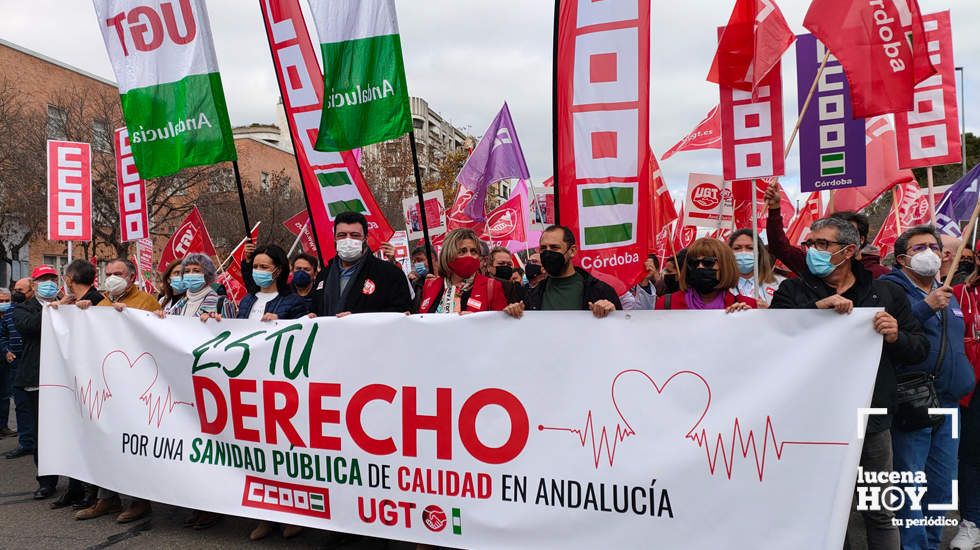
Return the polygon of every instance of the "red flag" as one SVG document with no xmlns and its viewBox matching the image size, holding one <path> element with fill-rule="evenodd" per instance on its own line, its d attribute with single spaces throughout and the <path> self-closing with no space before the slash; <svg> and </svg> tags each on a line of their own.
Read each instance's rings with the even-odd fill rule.
<svg viewBox="0 0 980 550">
<path fill-rule="evenodd" d="M 797 246 L 804 241 L 809 234 L 811 225 L 816 221 L 822 217 L 822 204 L 820 192 L 812 192 L 795 218 L 791 222 L 786 232 L 787 239 L 792 245 Z"/>
<path fill-rule="evenodd" d="M 935 68 L 929 58 L 927 41 L 917 0 L 876 0 L 866 1 L 844 0 L 813 0 L 803 25 L 826 45 L 843 66 L 851 88 L 854 118 L 867 118 L 878 115 L 911 111 L 914 105 L 914 86 L 936 73 Z"/>
<path fill-rule="evenodd" d="M 484 237 L 493 242 L 526 241 L 526 219 L 525 215 L 528 209 L 522 194 L 514 193 L 510 198 L 490 213 L 487 217 L 484 229 Z"/>
<path fill-rule="evenodd" d="M 298 237 L 302 231 L 303 236 L 300 241 L 304 253 L 316 256 L 317 251 L 316 244 L 311 227 L 309 227 L 309 215 L 307 210 L 303 210 L 282 223 L 289 232 Z"/>
<path fill-rule="evenodd" d="M 720 87 L 720 109 L 722 125 L 722 150 L 724 177 L 727 181 L 746 180 L 762 177 L 779 176 L 784 173 L 784 147 L 781 70 L 779 63 L 765 78 L 762 85 L 753 94 L 724 86 Z"/>
<path fill-rule="evenodd" d="M 774 0 L 737 0 L 729 21 L 723 32 L 707 79 L 722 86 L 745 91 L 753 91 L 758 89 L 763 80 L 776 66 L 785 52 L 796 38 Z"/>
<path fill-rule="evenodd" d="M 888 118 L 883 116 L 868 120 L 866 124 L 867 186 L 833 191 L 833 211 L 859 211 L 864 208 L 894 186 L 909 181 L 915 181 L 911 171 L 899 169 L 896 145 L 896 133 Z"/>
<path fill-rule="evenodd" d="M 449 231 L 461 228 L 467 228 L 475 230 L 479 233 L 483 230 L 483 223 L 472 219 L 465 211 L 467 205 L 471 202 L 474 197 L 474 192 L 459 184 L 456 197 L 452 205 L 446 213 L 447 229 Z"/>
<path fill-rule="evenodd" d="M 158 269 L 160 273 L 164 272 L 168 264 L 175 260 L 180 259 L 191 253 L 203 253 L 213 258 L 217 255 L 214 246 L 205 226 L 199 211 L 195 206 L 168 241 L 161 253 L 161 259 Z"/>
<path fill-rule="evenodd" d="M 133 156 L 127 127 L 115 129 L 114 136 L 115 164 L 117 181 L 120 230 L 120 242 L 136 241 L 149 237 L 149 220 L 146 196 L 146 185 L 144 180 L 139 176 Z"/>
<path fill-rule="evenodd" d="M 672 147 L 663 155 L 662 160 L 667 160 L 677 152 L 707 149 L 721 149 L 721 124 L 719 107 L 717 104 L 705 117 L 691 133 L 685 137 Z"/>
<path fill-rule="evenodd" d="M 673 251 L 679 251 L 686 248 L 696 240 L 697 236 L 697 227 L 692 225 L 682 226 L 684 219 L 684 207 L 682 204 L 675 226 L 673 241 Z"/>
<path fill-rule="evenodd" d="M 651 252 L 661 257 L 665 255 L 665 251 L 668 245 L 669 238 L 665 239 L 662 237 L 669 236 L 670 223 L 678 218 L 668 187 L 663 179 L 661 170 L 655 155 L 651 150 L 650 155 L 650 175 L 649 186 L 651 218 L 651 230 L 649 234 L 649 242 L 648 246 Z"/>
<path fill-rule="evenodd" d="M 939 71 L 937 75 L 922 82 L 915 87 L 915 107 L 911 112 L 895 114 L 898 143 L 899 165 L 904 168 L 912 168 L 961 163 L 962 157 L 957 98 L 957 91 L 950 12 L 945 11 L 926 15 L 923 19 L 931 60 Z"/>
<path fill-rule="evenodd" d="M 892 207 L 879 232 L 871 244 L 879 248 L 881 257 L 887 256 L 891 251 L 898 236 L 904 231 L 911 227 L 929 223 L 931 218 L 927 193 L 923 192 L 916 182 L 910 181 L 894 187 L 894 199 Z"/>
<path fill-rule="evenodd" d="M 751 191 L 754 187 L 756 195 L 756 212 L 757 228 L 760 233 L 765 230 L 769 211 L 764 199 L 765 192 L 772 179 L 754 179 L 754 186 L 748 181 L 736 181 L 733 185 L 734 213 L 734 228 L 739 229 L 746 228 L 751 229 L 752 219 L 752 198 Z M 795 208 L 780 185 L 780 209 L 783 220 L 791 220 L 795 212 Z"/>
<path fill-rule="evenodd" d="M 231 255 L 232 258 L 224 273 L 219 276 L 218 281 L 225 286 L 226 292 L 226 296 L 237 304 L 247 293 L 246 287 L 241 269 L 241 265 L 245 252 L 245 242 L 244 238 L 233 251 Z M 258 229 L 261 221 L 253 227 L 251 234 L 252 242 L 258 242 Z"/>
</svg>

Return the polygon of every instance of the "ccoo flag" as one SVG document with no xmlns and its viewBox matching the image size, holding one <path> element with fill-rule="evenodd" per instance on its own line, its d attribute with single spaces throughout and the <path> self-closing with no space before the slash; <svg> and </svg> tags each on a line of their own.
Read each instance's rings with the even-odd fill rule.
<svg viewBox="0 0 980 550">
<path fill-rule="evenodd" d="M 320 128 L 315 147 L 319 151 L 336 152 L 347 151 L 399 137 L 412 130 L 411 112 L 394 0 L 310 0 L 314 20 L 320 37 L 324 71 L 324 97 Z"/>
<path fill-rule="evenodd" d="M 173 174 L 186 167 L 236 160 L 235 147 L 213 44 L 207 11 L 203 0 L 93 0 L 111 64 L 119 84 L 123 114 L 130 135 L 133 156 L 140 176 L 147 179 Z"/>
</svg>

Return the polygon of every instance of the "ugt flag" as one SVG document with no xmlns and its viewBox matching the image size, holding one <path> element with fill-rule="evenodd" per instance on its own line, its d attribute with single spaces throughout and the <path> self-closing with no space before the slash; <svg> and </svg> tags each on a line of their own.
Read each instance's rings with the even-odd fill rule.
<svg viewBox="0 0 980 550">
<path fill-rule="evenodd" d="M 813 0 L 803 24 L 841 61 L 851 87 L 854 118 L 867 118 L 881 114 L 907 112 L 913 108 L 914 87 L 937 71 L 930 60 L 926 37 L 917 0 L 858 1 L 852 0 Z"/>
<path fill-rule="evenodd" d="M 216 254 L 215 248 L 198 209 L 195 205 L 192 210 L 170 238 L 161 252 L 161 257 L 158 271 L 162 273 L 170 262 L 181 259 L 192 253 L 202 253 L 214 258 Z"/>
<path fill-rule="evenodd" d="M 93 0 L 110 60 L 119 85 L 123 115 L 129 132 L 133 156 L 140 176 L 147 179 L 173 174 L 186 167 L 236 160 L 237 156 L 213 44 L 207 11 L 203 0 Z"/>
<path fill-rule="evenodd" d="M 324 94 L 321 121 L 315 149 L 330 152 L 347 151 L 399 137 L 412 130 L 411 112 L 394 0 L 310 0 L 314 20 L 320 37 L 324 71 Z"/>
<path fill-rule="evenodd" d="M 488 188 L 493 183 L 510 178 L 529 180 L 530 176 L 508 105 L 505 103 L 464 165 L 456 180 L 460 185 L 473 192 L 473 196 L 464 209 L 466 215 L 477 222 L 485 219 L 485 201 Z"/>
</svg>

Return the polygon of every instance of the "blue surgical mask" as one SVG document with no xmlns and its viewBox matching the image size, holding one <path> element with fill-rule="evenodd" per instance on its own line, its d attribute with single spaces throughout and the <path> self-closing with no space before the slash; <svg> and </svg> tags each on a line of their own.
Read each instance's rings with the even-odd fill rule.
<svg viewBox="0 0 980 550">
<path fill-rule="evenodd" d="M 255 284 L 261 288 L 265 288 L 270 286 L 274 281 L 273 273 L 268 271 L 253 270 L 252 274 L 252 278 Z"/>
<path fill-rule="evenodd" d="M 735 254 L 736 263 L 740 274 L 746 275 L 753 272 L 755 265 L 754 252 L 739 252 Z"/>
<path fill-rule="evenodd" d="M 6 303 L 0 303 L 0 313 L 5 313 L 11 309 L 13 304 L 9 302 L 4 302 Z"/>
<path fill-rule="evenodd" d="M 413 268 L 416 274 L 420 277 L 424 277 L 427 273 L 426 263 L 420 262 L 413 264 Z"/>
<path fill-rule="evenodd" d="M 45 281 L 38 283 L 36 292 L 39 297 L 45 300 L 52 300 L 57 297 L 59 288 L 56 282 L 52 281 Z"/>
<path fill-rule="evenodd" d="M 180 278 L 170 278 L 169 284 L 174 294 L 181 294 L 186 292 L 187 288 L 186 284 L 184 280 Z"/>
<path fill-rule="evenodd" d="M 196 273 L 183 274 L 182 282 L 185 289 L 194 292 L 198 291 L 204 287 L 206 283 L 204 275 Z"/>
<path fill-rule="evenodd" d="M 835 264 L 831 261 L 835 254 L 828 251 L 820 251 L 810 247 L 807 251 L 806 262 L 811 273 L 818 278 L 824 278 L 830 275 L 841 263 Z"/>
<path fill-rule="evenodd" d="M 308 272 L 301 270 L 296 270 L 293 272 L 292 281 L 293 285 L 298 288 L 304 289 L 310 286 L 313 281 L 311 276 Z"/>
</svg>

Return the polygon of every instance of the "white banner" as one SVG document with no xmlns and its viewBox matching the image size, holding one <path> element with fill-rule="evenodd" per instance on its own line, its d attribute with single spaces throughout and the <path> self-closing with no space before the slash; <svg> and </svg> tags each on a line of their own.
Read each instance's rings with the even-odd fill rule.
<svg viewBox="0 0 980 550">
<path fill-rule="evenodd" d="M 44 313 L 41 362 L 40 473 L 66 475 L 156 502 L 331 530 L 464 548 L 649 548 L 652 540 L 661 548 L 841 548 L 861 449 L 856 409 L 869 405 L 881 346 L 868 309 L 846 316 L 814 311 L 688 312 L 620 312 L 600 321 L 585 313 L 533 313 L 518 321 L 497 313 L 457 316 L 379 314 L 274 323 L 229 320 L 205 325 L 195 319 L 158 319 L 145 312 L 65 308 Z M 509 351 L 534 347 L 519 360 Z"/>
</svg>

